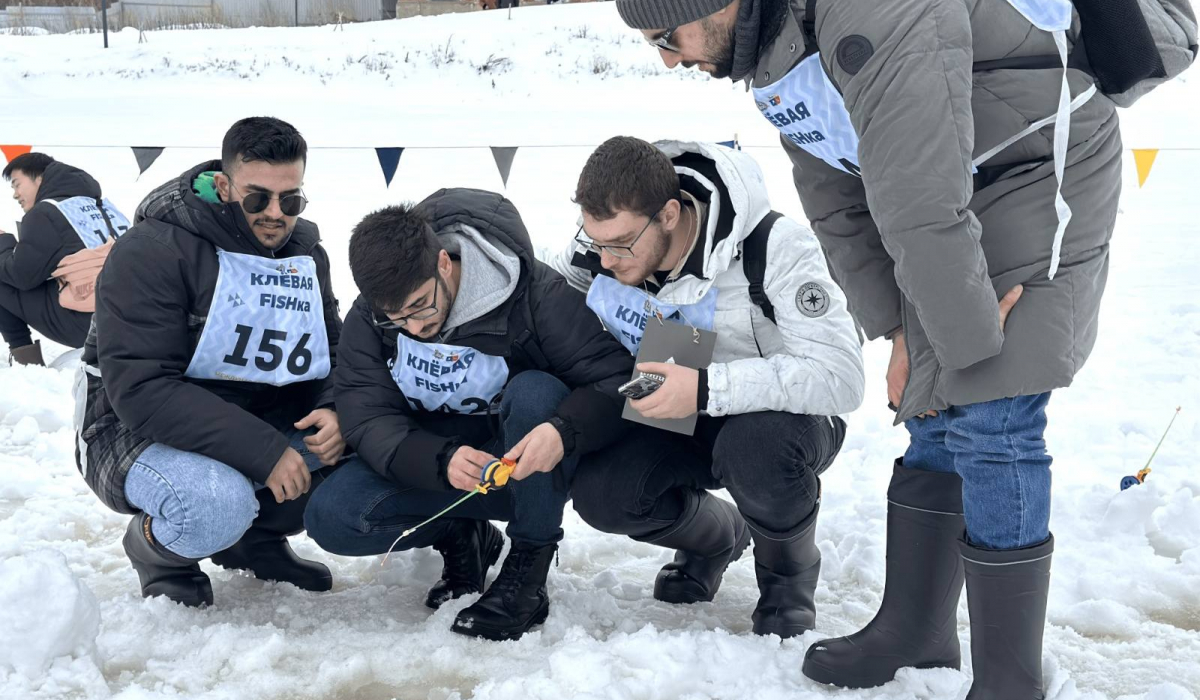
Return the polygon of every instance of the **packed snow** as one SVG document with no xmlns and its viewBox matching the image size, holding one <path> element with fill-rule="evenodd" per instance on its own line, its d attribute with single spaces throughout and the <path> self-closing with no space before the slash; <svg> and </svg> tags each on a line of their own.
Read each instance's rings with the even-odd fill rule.
<svg viewBox="0 0 1200 700">
<path fill-rule="evenodd" d="M 893 459 L 907 442 L 885 405 L 886 343 L 867 344 L 868 396 L 851 417 L 845 448 L 826 476 L 818 539 L 823 553 L 818 630 L 785 642 L 750 634 L 750 613 L 758 596 L 750 553 L 731 567 L 715 602 L 676 608 L 651 599 L 653 578 L 669 552 L 589 529 L 570 510 L 559 564 L 550 574 L 551 616 L 545 625 L 515 643 L 489 643 L 450 633 L 450 622 L 471 597 L 430 612 L 420 602 L 440 571 L 440 557 L 427 551 L 360 559 L 334 557 L 301 536 L 292 540 L 301 555 L 330 563 L 336 576 L 332 593 L 314 594 L 204 565 L 214 583 L 216 606 L 201 611 L 143 598 L 119 543 L 127 519 L 101 507 L 74 469 L 71 388 L 77 360 L 67 355 L 58 369 L 9 367 L 0 351 L 0 698 L 240 698 L 452 699 L 549 698 L 959 699 L 970 679 L 965 595 L 958 611 L 965 669 L 904 672 L 887 686 L 871 691 L 839 691 L 812 684 L 799 671 L 804 649 L 822 636 L 850 633 L 872 618 L 884 583 L 885 492 Z M 296 123 L 312 147 L 305 188 L 334 264 L 335 286 L 345 309 L 355 295 L 344 257 L 349 228 L 375 206 L 423 197 L 442 185 L 504 189 L 488 146 L 519 146 L 506 192 L 521 210 L 539 249 L 556 251 L 573 235 L 577 210 L 570 200 L 577 174 L 594 145 L 617 133 L 721 141 L 737 137 L 763 166 L 775 209 L 802 217 L 785 155 L 741 86 L 665 69 L 607 3 L 413 19 L 333 28 L 224 30 L 114 34 L 106 52 L 97 36 L 0 36 L 0 143 L 25 143 L 90 171 L 128 214 L 151 188 L 218 152 L 221 134 L 236 118 L 265 113 Z M 1044 652 L 1048 697 L 1054 700 L 1196 700 L 1200 687 L 1200 340 L 1200 219 L 1195 196 L 1200 140 L 1192 126 L 1200 101 L 1200 78 L 1164 86 L 1123 116 L 1126 146 L 1163 149 L 1145 187 L 1140 190 L 1130 154 L 1099 341 L 1085 371 L 1051 401 L 1047 440 L 1056 463 L 1052 527 L 1057 539 Z M 1121 492 L 1120 479 L 1141 469 L 1178 405 L 1183 408 L 1144 485 Z M 392 187 L 386 188 L 373 147 L 406 147 Z M 140 179 L 129 146 L 166 146 L 167 150 Z M 0 205 L 0 229 L 10 230 L 21 212 L 6 198 Z"/>
</svg>

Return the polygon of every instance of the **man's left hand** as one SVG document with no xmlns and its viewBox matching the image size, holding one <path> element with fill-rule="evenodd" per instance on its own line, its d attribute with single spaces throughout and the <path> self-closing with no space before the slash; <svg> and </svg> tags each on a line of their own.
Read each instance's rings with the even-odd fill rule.
<svg viewBox="0 0 1200 700">
<path fill-rule="evenodd" d="M 320 408 L 314 410 L 295 424 L 296 428 L 302 430 L 315 426 L 318 431 L 313 435 L 305 437 L 304 441 L 310 452 L 317 456 L 324 465 L 331 466 L 337 463 L 343 455 L 346 445 L 340 430 L 340 426 L 336 412 L 330 409 Z"/>
<path fill-rule="evenodd" d="M 643 363 L 636 366 L 639 372 L 663 375 L 666 379 L 662 386 L 645 398 L 630 401 L 630 406 L 640 414 L 647 418 L 660 419 L 678 419 L 687 417 L 697 413 L 697 401 L 699 374 L 698 370 L 671 363 Z"/>
<path fill-rule="evenodd" d="M 537 472 L 551 472 L 565 455 L 561 434 L 551 423 L 542 423 L 537 426 L 503 457 L 517 463 L 511 478 L 517 480 L 521 480 Z"/>
</svg>

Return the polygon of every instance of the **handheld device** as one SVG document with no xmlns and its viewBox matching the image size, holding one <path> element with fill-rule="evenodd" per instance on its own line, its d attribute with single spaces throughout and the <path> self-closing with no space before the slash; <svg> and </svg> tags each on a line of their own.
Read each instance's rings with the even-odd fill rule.
<svg viewBox="0 0 1200 700">
<path fill-rule="evenodd" d="M 618 392 L 623 396 L 635 400 L 648 396 L 658 389 L 666 381 L 663 375 L 647 373 L 641 373 L 636 377 L 618 388 Z"/>
</svg>

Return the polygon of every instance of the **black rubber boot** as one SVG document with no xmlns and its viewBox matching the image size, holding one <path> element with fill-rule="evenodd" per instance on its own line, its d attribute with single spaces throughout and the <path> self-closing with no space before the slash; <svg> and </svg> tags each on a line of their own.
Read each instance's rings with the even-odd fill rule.
<svg viewBox="0 0 1200 700">
<path fill-rule="evenodd" d="M 858 632 L 850 636 L 818 641 L 807 650 L 802 672 L 813 681 L 849 688 L 871 688 L 890 682 L 901 667 L 959 669 L 961 656 L 957 632 L 957 607 L 963 584 L 962 558 L 957 544 L 964 532 L 961 479 L 955 474 L 904 468 L 897 459 L 888 493 L 886 580 L 882 602 L 874 619 Z"/>
<path fill-rule="evenodd" d="M 752 615 L 754 633 L 760 635 L 775 634 L 784 639 L 797 636 L 814 628 L 816 619 L 815 590 L 819 576 L 821 556 L 815 544 L 816 523 L 820 505 L 818 501 L 811 514 L 790 533 L 778 534 L 769 532 L 752 522 L 748 522 L 754 542 L 755 569 L 760 595 L 758 603 Z"/>
<path fill-rule="evenodd" d="M 447 521 L 447 527 L 432 547 L 442 554 L 444 565 L 441 578 L 429 591 L 425 603 L 428 608 L 437 609 L 447 601 L 469 594 L 483 591 L 487 572 L 498 559 L 503 547 L 503 536 L 489 521 L 455 518 Z"/>
<path fill-rule="evenodd" d="M 16 365 L 45 366 L 45 362 L 43 356 L 39 340 L 27 345 L 10 349 L 10 366 Z"/>
<path fill-rule="evenodd" d="M 198 560 L 189 559 L 171 552 L 154 540 L 151 530 L 151 518 L 144 513 L 132 517 L 121 543 L 139 579 L 143 597 L 164 596 L 175 602 L 191 607 L 200 607 L 213 604 L 213 593 L 209 577 L 201 571 Z"/>
<path fill-rule="evenodd" d="M 1043 700 L 1042 647 L 1054 541 L 1052 536 L 1041 544 L 1020 550 L 997 551 L 975 548 L 964 542 L 960 544 L 964 563 L 970 621 L 973 682 L 966 700 Z"/>
<path fill-rule="evenodd" d="M 240 540 L 230 548 L 212 555 L 211 560 L 222 568 L 248 570 L 261 580 L 290 583 L 304 590 L 319 592 L 329 591 L 332 587 L 331 571 L 323 564 L 298 558 L 290 546 L 286 537 L 303 532 L 303 513 L 313 490 L 296 499 L 277 504 L 270 489 L 262 488 L 255 493 L 261 507 L 258 516 Z"/>
<path fill-rule="evenodd" d="M 477 602 L 459 612 L 452 626 L 453 631 L 460 634 L 497 641 L 518 639 L 531 628 L 545 621 L 548 615 L 549 606 L 546 582 L 548 571 L 557 551 L 557 545 L 534 546 L 523 542 L 514 542 L 495 581 Z"/>
<path fill-rule="evenodd" d="M 684 489 L 684 511 L 682 516 L 665 530 L 647 537 L 637 537 L 633 539 L 677 550 L 674 559 L 663 567 L 657 576 L 654 588 L 654 598 L 667 603 L 684 604 L 712 601 L 718 591 L 726 568 L 741 556 L 751 541 L 750 529 L 735 506 L 705 491 Z"/>
</svg>

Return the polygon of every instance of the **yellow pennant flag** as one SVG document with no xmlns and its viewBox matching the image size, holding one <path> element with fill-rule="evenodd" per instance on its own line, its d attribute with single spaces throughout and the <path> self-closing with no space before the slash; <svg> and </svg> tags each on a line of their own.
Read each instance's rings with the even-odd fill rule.
<svg viewBox="0 0 1200 700">
<path fill-rule="evenodd" d="M 1160 149 L 1133 149 L 1138 174 L 1139 184 L 1139 188 L 1144 186 L 1152 168 L 1159 150 Z"/>
</svg>

